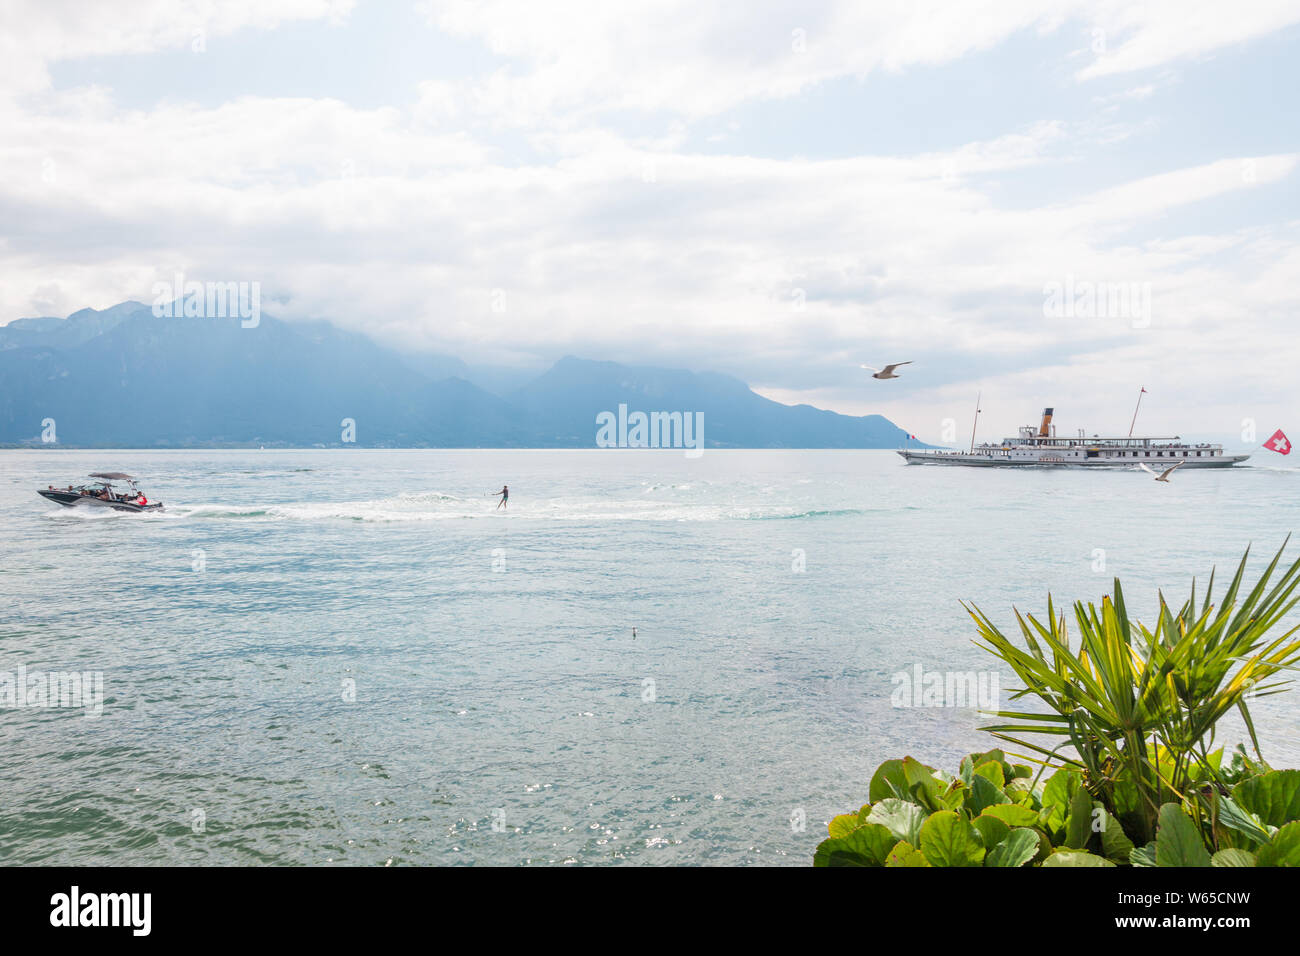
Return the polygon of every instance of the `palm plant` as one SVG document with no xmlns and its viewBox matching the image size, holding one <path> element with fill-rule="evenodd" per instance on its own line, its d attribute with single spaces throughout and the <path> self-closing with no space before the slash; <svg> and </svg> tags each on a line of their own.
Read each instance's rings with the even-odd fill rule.
<svg viewBox="0 0 1300 956">
<path fill-rule="evenodd" d="M 1047 706 L 1047 712 L 997 711 L 992 715 L 1007 721 L 984 728 L 1002 739 L 1040 755 L 1042 766 L 1067 766 L 1082 771 L 1085 786 L 1130 832 L 1153 840 L 1161 806 L 1171 800 L 1182 804 L 1199 825 L 1214 833 L 1215 795 L 1227 792 L 1218 752 L 1212 752 L 1215 723 L 1233 708 L 1240 713 L 1260 761 L 1259 746 L 1248 704 L 1250 698 L 1278 692 L 1289 681 L 1273 679 L 1300 660 L 1300 640 L 1292 639 L 1299 626 L 1270 641 L 1264 635 L 1300 601 L 1293 593 L 1300 584 L 1300 559 L 1268 588 L 1286 547 L 1286 541 L 1246 596 L 1240 599 L 1249 548 L 1218 605 L 1213 602 L 1214 573 L 1198 609 L 1195 580 L 1188 600 L 1175 612 L 1160 592 L 1154 629 L 1129 619 L 1119 579 L 1100 606 L 1076 602 L 1073 607 L 1077 638 L 1071 640 L 1065 612 L 1058 616 L 1049 596 L 1046 623 L 1015 611 L 1025 648 L 1013 643 L 978 607 L 963 605 L 976 623 L 984 648 L 1006 662 L 1025 684 L 1012 698 L 1036 697 Z M 1024 733 L 1066 738 L 1053 748 L 1023 738 Z"/>
</svg>

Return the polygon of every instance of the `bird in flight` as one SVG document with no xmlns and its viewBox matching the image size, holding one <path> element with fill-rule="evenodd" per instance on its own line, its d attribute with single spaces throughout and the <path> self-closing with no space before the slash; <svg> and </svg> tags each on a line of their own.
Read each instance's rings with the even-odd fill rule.
<svg viewBox="0 0 1300 956">
<path fill-rule="evenodd" d="M 1154 480 L 1165 482 L 1169 482 L 1169 475 L 1185 463 L 1180 461 L 1157 475 L 1155 471 L 1142 462 L 1139 462 L 1139 466 L 1146 472 L 1156 476 Z"/>
<path fill-rule="evenodd" d="M 859 367 L 873 372 L 872 378 L 881 380 L 899 378 L 900 376 L 894 374 L 894 370 L 902 365 L 913 364 L 909 361 L 900 363 L 888 364 L 882 369 L 876 369 L 870 366 L 862 365 Z"/>
</svg>

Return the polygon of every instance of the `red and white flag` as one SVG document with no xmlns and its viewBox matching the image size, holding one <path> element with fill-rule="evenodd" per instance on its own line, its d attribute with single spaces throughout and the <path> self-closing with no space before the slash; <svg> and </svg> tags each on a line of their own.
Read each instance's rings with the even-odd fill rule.
<svg viewBox="0 0 1300 956">
<path fill-rule="evenodd" d="M 1264 444 L 1263 447 L 1281 454 L 1286 455 L 1290 453 L 1291 447 L 1289 440 L 1282 430 L 1278 429 Z"/>
</svg>

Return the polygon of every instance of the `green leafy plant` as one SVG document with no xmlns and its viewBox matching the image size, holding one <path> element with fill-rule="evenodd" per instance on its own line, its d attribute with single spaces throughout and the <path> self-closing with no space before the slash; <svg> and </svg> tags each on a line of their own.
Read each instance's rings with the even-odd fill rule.
<svg viewBox="0 0 1300 956">
<path fill-rule="evenodd" d="M 1267 771 L 1244 778 L 1222 799 L 1220 819 L 1222 846 L 1215 850 L 1183 803 L 1168 802 L 1159 809 L 1154 840 L 1140 844 L 1084 785 L 1082 772 L 1072 767 L 1061 767 L 1045 780 L 1036 778 L 1030 766 L 1009 763 L 1000 749 L 964 757 L 957 776 L 946 774 L 909 757 L 884 762 L 873 775 L 869 788 L 871 800 L 856 812 L 835 817 L 828 826 L 829 836 L 816 848 L 814 866 L 998 867 L 1043 866 L 1300 866 L 1300 770 Z"/>
<path fill-rule="evenodd" d="M 1263 636 L 1299 602 L 1300 560 L 1294 563 L 1270 586 L 1286 544 L 1242 598 L 1248 550 L 1217 607 L 1213 599 L 1214 573 L 1198 608 L 1195 581 L 1189 599 L 1175 612 L 1160 593 L 1154 628 L 1128 619 L 1120 581 L 1100 604 L 1074 604 L 1075 636 L 1049 600 L 1046 623 L 1016 612 L 1024 648 L 1007 637 L 977 607 L 968 607 L 984 647 L 1009 665 L 1025 684 L 1012 698 L 1036 697 L 1047 709 L 995 712 L 1004 722 L 983 729 L 1034 754 L 1024 758 L 1040 768 L 1010 763 L 1001 749 L 966 757 L 955 777 L 908 758 L 883 763 L 870 782 L 869 801 L 856 813 L 836 817 L 815 856 L 814 865 L 941 866 L 1300 866 L 1300 770 L 1273 771 L 1263 760 L 1249 709 L 1250 698 L 1280 692 L 1288 682 L 1277 677 L 1300 661 L 1296 627 L 1271 640 Z M 1225 766 L 1222 749 L 1212 750 L 1216 722 L 1233 709 L 1241 714 L 1255 752 L 1253 759 L 1240 744 Z M 1063 738 L 1055 747 L 1024 738 L 1024 734 Z"/>
<path fill-rule="evenodd" d="M 1070 765 L 1082 771 L 1085 785 L 1107 808 L 1147 841 L 1154 838 L 1160 809 L 1169 800 L 1185 804 L 1202 827 L 1213 821 L 1213 793 L 1227 786 L 1210 754 L 1215 723 L 1232 709 L 1240 712 L 1258 756 L 1259 749 L 1247 697 L 1276 693 L 1288 682 L 1271 679 L 1300 660 L 1300 640 L 1293 639 L 1297 627 L 1268 642 L 1264 636 L 1300 599 L 1292 596 L 1300 582 L 1300 560 L 1292 564 L 1270 590 L 1266 590 L 1281 558 L 1285 543 L 1245 598 L 1239 600 L 1249 551 L 1244 555 L 1217 609 L 1213 602 L 1213 571 L 1199 610 L 1194 581 L 1191 596 L 1175 614 L 1161 592 L 1154 629 L 1128 619 L 1120 580 L 1114 580 L 1114 599 L 1104 597 L 1100 606 L 1078 602 L 1073 606 L 1077 635 L 1070 636 L 1065 613 L 1057 616 L 1049 596 L 1047 623 L 1015 612 L 1025 647 L 1016 646 L 980 609 L 968 607 L 986 649 L 1009 665 L 1025 685 L 1012 698 L 1035 697 L 1049 708 L 1047 712 L 999 711 L 997 717 L 1014 721 L 983 728 L 1000 738 L 1043 755 L 1050 766 Z M 1023 734 L 1059 736 L 1074 750 L 1070 756 L 1025 738 Z"/>
</svg>

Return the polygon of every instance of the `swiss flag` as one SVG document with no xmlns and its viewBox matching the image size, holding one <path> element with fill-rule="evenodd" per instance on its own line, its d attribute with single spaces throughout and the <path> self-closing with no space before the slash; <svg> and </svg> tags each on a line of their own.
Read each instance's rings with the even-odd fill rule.
<svg viewBox="0 0 1300 956">
<path fill-rule="evenodd" d="M 1286 455 L 1290 453 L 1291 447 L 1289 440 L 1280 428 L 1264 443 L 1263 447 L 1281 454 Z"/>
</svg>

